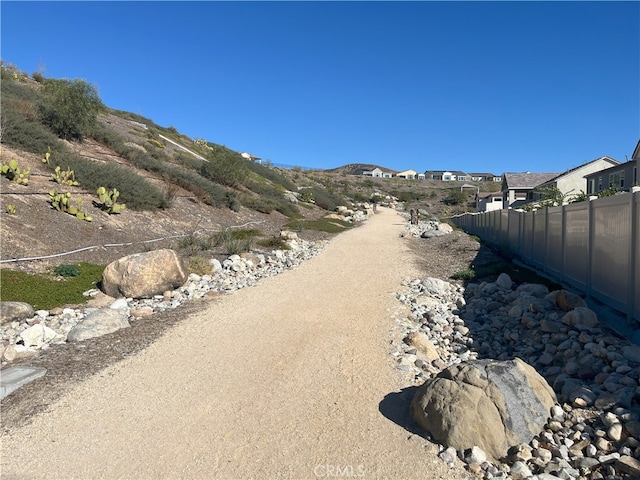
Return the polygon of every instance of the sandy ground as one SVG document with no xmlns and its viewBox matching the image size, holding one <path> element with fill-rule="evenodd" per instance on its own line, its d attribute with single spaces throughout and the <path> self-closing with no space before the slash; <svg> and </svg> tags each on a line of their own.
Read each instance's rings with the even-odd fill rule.
<svg viewBox="0 0 640 480">
<path fill-rule="evenodd" d="M 437 458 L 437 447 L 417 434 L 407 416 L 412 390 L 405 387 L 388 354 L 393 329 L 391 314 L 401 306 L 394 297 L 403 278 L 417 278 L 415 258 L 399 234 L 405 221 L 392 210 L 379 209 L 379 213 L 360 227 L 335 237 L 323 253 L 296 269 L 210 303 L 203 310 L 182 321 L 146 349 L 107 368 L 72 388 L 45 412 L 36 415 L 28 425 L 10 431 L 2 439 L 2 478 L 92 479 L 103 478 L 150 479 L 196 478 L 219 479 L 331 478 L 448 479 L 468 478 L 461 466 L 450 468 Z"/>
</svg>

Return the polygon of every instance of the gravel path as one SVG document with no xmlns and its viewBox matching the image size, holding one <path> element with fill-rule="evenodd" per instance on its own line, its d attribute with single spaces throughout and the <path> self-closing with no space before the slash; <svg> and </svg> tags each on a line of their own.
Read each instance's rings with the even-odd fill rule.
<svg viewBox="0 0 640 480">
<path fill-rule="evenodd" d="M 175 478 L 391 478 L 460 479 L 469 477 L 460 465 L 451 469 L 437 457 L 437 447 L 411 432 L 407 410 L 408 395 L 388 353 L 392 328 L 390 317 L 400 306 L 394 295 L 403 279 L 423 276 L 406 241 L 398 236 L 406 222 L 395 211 L 379 209 L 379 213 L 359 227 L 334 238 L 323 253 L 296 269 L 263 281 L 257 286 L 222 297 L 182 321 L 145 350 L 110 366 L 73 387 L 44 413 L 36 415 L 28 425 L 11 430 L 2 439 L 2 478 L 119 478 L 142 479 Z"/>
</svg>

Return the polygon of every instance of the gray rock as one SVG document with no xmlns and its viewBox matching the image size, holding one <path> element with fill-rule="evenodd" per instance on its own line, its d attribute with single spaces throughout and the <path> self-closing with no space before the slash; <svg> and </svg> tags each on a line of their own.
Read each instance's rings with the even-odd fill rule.
<svg viewBox="0 0 640 480">
<path fill-rule="evenodd" d="M 565 314 L 562 318 L 562 322 L 567 325 L 574 326 L 584 326 L 592 328 L 596 327 L 599 322 L 596 313 L 590 309 L 586 307 L 577 307 Z"/>
<path fill-rule="evenodd" d="M 85 318 L 69 331 L 67 338 L 67 342 L 78 342 L 102 336 L 130 326 L 128 321 L 126 312 L 122 310 L 115 310 L 107 308 L 98 310 L 89 314 Z"/>
<path fill-rule="evenodd" d="M 470 464 L 481 464 L 487 460 L 487 456 L 481 448 L 477 446 L 474 446 L 464 451 L 463 459 L 465 463 Z"/>
<path fill-rule="evenodd" d="M 513 283 L 511 278 L 508 274 L 504 273 L 501 273 L 498 277 L 496 281 L 496 283 L 500 288 L 507 289 L 511 289 Z"/>
<path fill-rule="evenodd" d="M 445 462 L 445 463 L 450 464 L 454 463 L 457 457 L 457 453 L 456 449 L 452 447 L 448 447 L 439 454 L 439 458 Z"/>
<path fill-rule="evenodd" d="M 532 472 L 530 468 L 526 464 L 521 461 L 517 461 L 511 466 L 510 473 L 511 477 L 515 480 L 523 480 L 531 476 L 532 476 Z"/>
<path fill-rule="evenodd" d="M 57 333 L 52 329 L 42 324 L 36 324 L 23 331 L 20 335 L 26 347 L 32 347 L 40 348 L 43 344 L 51 342 L 56 337 Z"/>
<path fill-rule="evenodd" d="M 0 303 L 0 326 L 15 321 L 21 321 L 33 317 L 35 313 L 33 307 L 29 304 L 24 302 L 4 301 Z"/>
</svg>

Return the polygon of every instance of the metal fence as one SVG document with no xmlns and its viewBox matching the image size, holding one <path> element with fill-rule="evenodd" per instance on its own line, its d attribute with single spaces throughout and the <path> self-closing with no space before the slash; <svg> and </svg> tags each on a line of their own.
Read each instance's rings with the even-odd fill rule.
<svg viewBox="0 0 640 480">
<path fill-rule="evenodd" d="M 451 218 L 455 224 L 469 233 L 479 236 L 486 242 L 507 250 L 525 263 L 531 265 L 548 276 L 577 289 L 626 315 L 629 324 L 634 320 L 640 322 L 640 191 L 636 191 L 557 207 L 547 208 L 531 212 L 504 210 L 462 215 Z"/>
</svg>

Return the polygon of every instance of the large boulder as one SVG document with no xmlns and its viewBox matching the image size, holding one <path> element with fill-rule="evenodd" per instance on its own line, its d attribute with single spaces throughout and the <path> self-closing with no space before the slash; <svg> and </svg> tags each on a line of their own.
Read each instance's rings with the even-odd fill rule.
<svg viewBox="0 0 640 480">
<path fill-rule="evenodd" d="M 67 342 L 78 342 L 102 336 L 130 326 L 126 310 L 117 310 L 109 308 L 103 308 L 92 312 L 70 330 L 67 336 Z"/>
<path fill-rule="evenodd" d="M 23 302 L 9 301 L 0 302 L 0 325 L 1 325 L 15 321 L 22 321 L 33 317 L 35 312 L 33 308 L 30 304 Z"/>
<path fill-rule="evenodd" d="M 428 381 L 419 388 L 411 404 L 411 414 L 415 421 L 433 436 L 435 440 L 447 447 L 453 447 L 459 451 L 478 446 L 494 461 L 506 456 L 510 447 L 529 442 L 542 431 L 550 415 L 550 410 L 556 402 L 556 397 L 551 387 L 531 366 L 517 358 L 509 361 L 475 360 L 452 366 L 444 370 L 436 377 Z"/>
<path fill-rule="evenodd" d="M 102 290 L 108 295 L 115 298 L 123 296 L 134 298 L 149 298 L 163 293 L 168 290 L 172 290 L 184 284 L 189 276 L 181 258 L 175 251 L 168 249 L 161 249 L 148 252 L 133 254 L 119 259 L 107 265 L 103 273 Z"/>
</svg>

